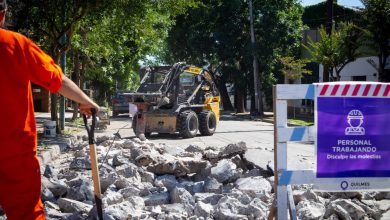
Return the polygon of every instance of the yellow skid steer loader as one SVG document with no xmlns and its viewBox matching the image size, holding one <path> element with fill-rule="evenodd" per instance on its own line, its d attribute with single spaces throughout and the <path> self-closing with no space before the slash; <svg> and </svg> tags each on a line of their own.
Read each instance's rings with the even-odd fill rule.
<svg viewBox="0 0 390 220">
<path fill-rule="evenodd" d="M 171 134 L 177 132 L 184 138 L 191 138 L 196 136 L 198 132 L 202 135 L 209 136 L 214 134 L 220 115 L 220 96 L 215 84 L 210 73 L 207 69 L 191 66 L 184 63 L 177 63 L 172 66 L 166 66 L 150 67 L 145 70 L 145 74 L 141 81 L 141 84 L 135 93 L 125 93 L 123 94 L 129 101 L 137 106 L 138 111 L 133 118 L 133 128 L 135 133 L 139 138 L 144 139 L 149 136 L 154 132 L 165 134 L 167 133 Z"/>
</svg>

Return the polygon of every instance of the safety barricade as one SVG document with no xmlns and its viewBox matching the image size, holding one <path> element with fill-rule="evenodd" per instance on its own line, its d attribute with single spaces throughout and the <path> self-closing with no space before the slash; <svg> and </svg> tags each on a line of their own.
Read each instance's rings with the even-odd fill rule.
<svg viewBox="0 0 390 220">
<path fill-rule="evenodd" d="M 282 220 L 287 219 L 288 209 L 290 204 L 290 216 L 295 220 L 295 210 L 291 188 L 291 184 L 313 184 L 313 190 L 334 192 L 341 191 L 390 191 L 390 167 L 387 162 L 390 155 L 390 84 L 370 82 L 338 82 L 336 83 L 325 83 L 294 85 L 275 85 L 274 90 L 274 131 L 275 137 L 274 141 L 275 153 L 275 185 L 277 213 L 278 219 Z M 306 141 L 314 141 L 315 147 L 315 170 L 292 170 L 287 168 L 287 142 L 304 142 Z M 296 100 L 298 99 L 309 99 L 314 100 L 315 120 L 314 126 L 287 127 L 287 100 Z"/>
</svg>

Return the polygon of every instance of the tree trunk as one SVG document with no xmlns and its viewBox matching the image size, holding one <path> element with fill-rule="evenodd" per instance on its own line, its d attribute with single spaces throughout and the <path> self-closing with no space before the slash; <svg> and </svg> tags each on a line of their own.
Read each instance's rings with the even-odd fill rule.
<svg viewBox="0 0 390 220">
<path fill-rule="evenodd" d="M 56 121 L 57 125 L 58 125 L 58 117 L 57 113 L 58 115 L 57 106 L 57 94 L 50 93 L 51 95 L 51 108 L 50 106 L 51 112 L 51 119 L 52 121 Z M 58 130 L 58 126 L 57 127 Z"/>
<path fill-rule="evenodd" d="M 244 105 L 245 111 L 250 110 L 250 106 L 248 106 L 248 101 L 247 103 L 248 97 L 248 92 L 246 88 L 244 91 L 244 97 L 245 95 L 244 100 Z"/>
<path fill-rule="evenodd" d="M 59 125 L 58 111 L 57 107 L 58 99 L 58 95 L 56 94 L 52 94 L 51 92 L 51 104 L 50 102 L 51 108 L 51 120 L 56 122 L 56 133 L 58 134 L 62 133 L 61 132 Z M 59 65 L 59 56 L 54 51 L 52 54 L 53 59 L 57 65 L 58 63 Z"/>
<path fill-rule="evenodd" d="M 233 104 L 235 111 L 237 108 L 237 100 L 238 100 L 237 96 L 237 92 L 235 90 L 234 92 L 234 98 L 233 102 L 234 100 Z"/>
<path fill-rule="evenodd" d="M 378 71 L 378 81 L 381 82 L 385 82 L 386 80 L 385 73 L 385 69 L 387 57 L 385 57 L 385 54 L 381 53 L 378 57 L 379 62 Z"/>
<path fill-rule="evenodd" d="M 223 105 L 223 109 L 229 111 L 233 111 L 234 109 L 232 104 L 226 87 L 226 82 L 221 78 L 223 77 L 218 77 L 215 81 L 216 84 L 220 93 L 222 105 Z"/>
<path fill-rule="evenodd" d="M 340 81 L 341 77 L 341 70 L 343 69 L 339 69 L 335 68 L 336 76 L 336 81 Z"/>
<path fill-rule="evenodd" d="M 74 64 L 73 79 L 76 85 L 80 87 L 80 70 L 81 66 L 80 59 L 79 51 L 78 50 L 74 50 L 73 57 Z M 72 117 L 72 121 L 76 120 L 78 118 L 78 114 L 79 104 L 76 102 L 72 101 L 73 113 Z"/>
<path fill-rule="evenodd" d="M 329 82 L 330 75 L 329 70 L 329 66 L 327 65 L 323 65 L 323 82 Z"/>
<path fill-rule="evenodd" d="M 235 100 L 236 104 L 236 113 L 245 113 L 245 105 L 246 97 L 246 93 L 244 89 L 238 89 L 236 88 L 235 90 L 237 99 Z"/>
<path fill-rule="evenodd" d="M 251 97 L 250 108 L 250 110 L 251 114 L 255 114 L 256 112 L 255 96 L 254 94 L 253 94 L 249 97 Z"/>
</svg>

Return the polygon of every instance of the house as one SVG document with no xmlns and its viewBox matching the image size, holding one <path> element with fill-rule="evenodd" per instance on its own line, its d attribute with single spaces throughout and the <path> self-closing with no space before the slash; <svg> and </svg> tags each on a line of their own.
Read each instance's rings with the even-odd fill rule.
<svg viewBox="0 0 390 220">
<path fill-rule="evenodd" d="M 341 78 L 340 77 L 340 81 L 372 81 L 377 82 L 378 80 L 378 76 L 377 71 L 374 67 L 373 65 L 378 65 L 378 57 L 372 56 L 368 56 L 366 57 L 361 57 L 352 62 L 347 64 L 342 70 L 340 74 Z M 388 59 L 386 69 L 388 71 L 390 71 L 390 59 Z M 319 72 L 323 73 L 323 65 L 319 65 Z M 320 73 L 319 77 L 319 82 L 322 82 L 323 76 Z"/>
</svg>

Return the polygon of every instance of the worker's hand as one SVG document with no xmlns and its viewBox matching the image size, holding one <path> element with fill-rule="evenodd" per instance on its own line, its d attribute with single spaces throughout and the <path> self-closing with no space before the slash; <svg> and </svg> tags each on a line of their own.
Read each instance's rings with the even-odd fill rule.
<svg viewBox="0 0 390 220">
<path fill-rule="evenodd" d="M 99 113 L 100 108 L 96 103 L 92 102 L 90 103 L 80 103 L 79 108 L 80 108 L 80 112 L 85 115 L 87 116 L 91 116 L 92 114 L 92 113 L 91 109 L 95 109 L 97 114 L 98 111 Z"/>
</svg>

